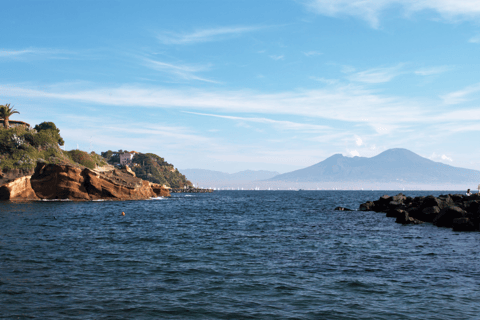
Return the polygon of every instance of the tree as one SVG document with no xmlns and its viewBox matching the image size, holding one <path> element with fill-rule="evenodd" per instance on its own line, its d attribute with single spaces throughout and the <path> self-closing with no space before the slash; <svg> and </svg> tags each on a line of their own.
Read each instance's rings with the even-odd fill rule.
<svg viewBox="0 0 480 320">
<path fill-rule="evenodd" d="M 4 128 L 8 129 L 9 127 L 9 117 L 14 114 L 21 114 L 16 110 L 12 108 L 14 107 L 10 107 L 10 104 L 6 104 L 4 105 L 0 105 L 0 118 L 3 118 L 4 124 Z"/>
<path fill-rule="evenodd" d="M 60 131 L 53 122 L 42 122 L 34 127 L 34 129 L 38 132 L 45 130 L 52 130 L 52 132 L 55 136 L 57 139 L 59 145 L 62 146 L 64 145 L 64 141 L 62 137 L 60 135 Z"/>
</svg>

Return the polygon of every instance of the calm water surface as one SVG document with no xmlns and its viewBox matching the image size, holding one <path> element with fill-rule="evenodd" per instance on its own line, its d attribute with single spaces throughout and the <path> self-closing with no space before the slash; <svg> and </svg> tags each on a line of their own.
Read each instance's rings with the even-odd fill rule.
<svg viewBox="0 0 480 320">
<path fill-rule="evenodd" d="M 397 192 L 284 191 L 223 191 L 212 194 L 190 195 L 174 195 L 169 199 L 148 201 L 75 203 L 71 202 L 0 203 L 0 318 L 13 319 L 391 319 L 480 319 L 480 232 L 461 233 L 431 225 L 401 226 L 381 213 L 332 211 L 336 205 L 357 208 L 360 203 Z M 429 192 L 403 192 L 411 196 L 433 194 Z"/>
</svg>

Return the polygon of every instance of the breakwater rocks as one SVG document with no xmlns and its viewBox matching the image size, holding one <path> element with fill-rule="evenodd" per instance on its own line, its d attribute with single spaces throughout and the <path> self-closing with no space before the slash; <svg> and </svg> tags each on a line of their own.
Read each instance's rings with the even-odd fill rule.
<svg viewBox="0 0 480 320">
<path fill-rule="evenodd" d="M 194 188 L 173 188 L 169 191 L 171 191 L 171 193 L 212 193 L 213 191 L 212 189 Z"/>
<path fill-rule="evenodd" d="M 0 200 L 33 200 L 46 199 L 50 200 L 65 199 L 80 201 L 99 200 L 139 200 L 162 196 L 169 196 L 170 194 L 167 188 L 138 178 L 125 170 L 114 170 L 105 174 L 102 174 L 89 169 L 69 165 L 51 164 L 47 164 L 39 162 L 32 176 L 28 176 L 17 178 L 1 185 L 0 188 Z"/>
<path fill-rule="evenodd" d="M 359 211 L 370 211 L 387 213 L 387 217 L 396 217 L 396 222 L 404 224 L 419 224 L 424 222 L 428 222 L 440 227 L 445 227 L 452 228 L 456 231 L 480 231 L 480 196 L 476 194 L 470 196 L 459 194 L 453 194 L 441 195 L 437 197 L 431 196 L 410 198 L 401 193 L 395 196 L 384 195 L 375 201 L 369 201 L 360 205 Z"/>
</svg>

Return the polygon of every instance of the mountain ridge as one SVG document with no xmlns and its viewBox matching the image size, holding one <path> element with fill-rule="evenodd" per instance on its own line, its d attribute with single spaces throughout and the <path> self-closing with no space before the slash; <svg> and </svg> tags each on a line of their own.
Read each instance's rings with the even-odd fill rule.
<svg viewBox="0 0 480 320">
<path fill-rule="evenodd" d="M 428 159 L 424 158 L 413 152 L 407 149 L 401 148 L 397 148 L 387 150 L 371 158 L 359 157 L 348 158 L 340 154 L 335 154 L 328 158 L 309 167 L 278 175 L 267 180 L 270 181 L 309 182 L 352 182 L 356 181 L 369 182 L 392 182 L 421 183 L 452 183 L 471 182 L 475 181 L 480 182 L 480 171 L 469 169 L 455 167 Z"/>
</svg>

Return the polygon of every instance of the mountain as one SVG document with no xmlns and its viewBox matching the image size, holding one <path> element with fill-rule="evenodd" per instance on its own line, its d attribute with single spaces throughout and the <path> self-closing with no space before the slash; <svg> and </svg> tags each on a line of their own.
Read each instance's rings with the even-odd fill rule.
<svg viewBox="0 0 480 320">
<path fill-rule="evenodd" d="M 306 168 L 283 174 L 281 174 L 269 179 L 269 181 L 300 182 L 392 182 L 434 184 L 440 183 L 457 184 L 468 182 L 480 183 L 480 171 L 460 168 L 437 162 L 424 158 L 406 149 L 396 148 L 398 149 L 390 149 L 372 158 L 360 157 L 355 157 L 351 158 L 336 154 L 319 163 Z"/>
<path fill-rule="evenodd" d="M 231 174 L 218 171 L 214 171 L 201 169 L 185 169 L 181 171 L 189 180 L 195 183 L 199 183 L 203 184 L 207 183 L 226 182 L 253 181 L 266 180 L 278 175 L 278 172 L 260 170 L 258 171 L 248 170 L 235 173 Z"/>
</svg>

